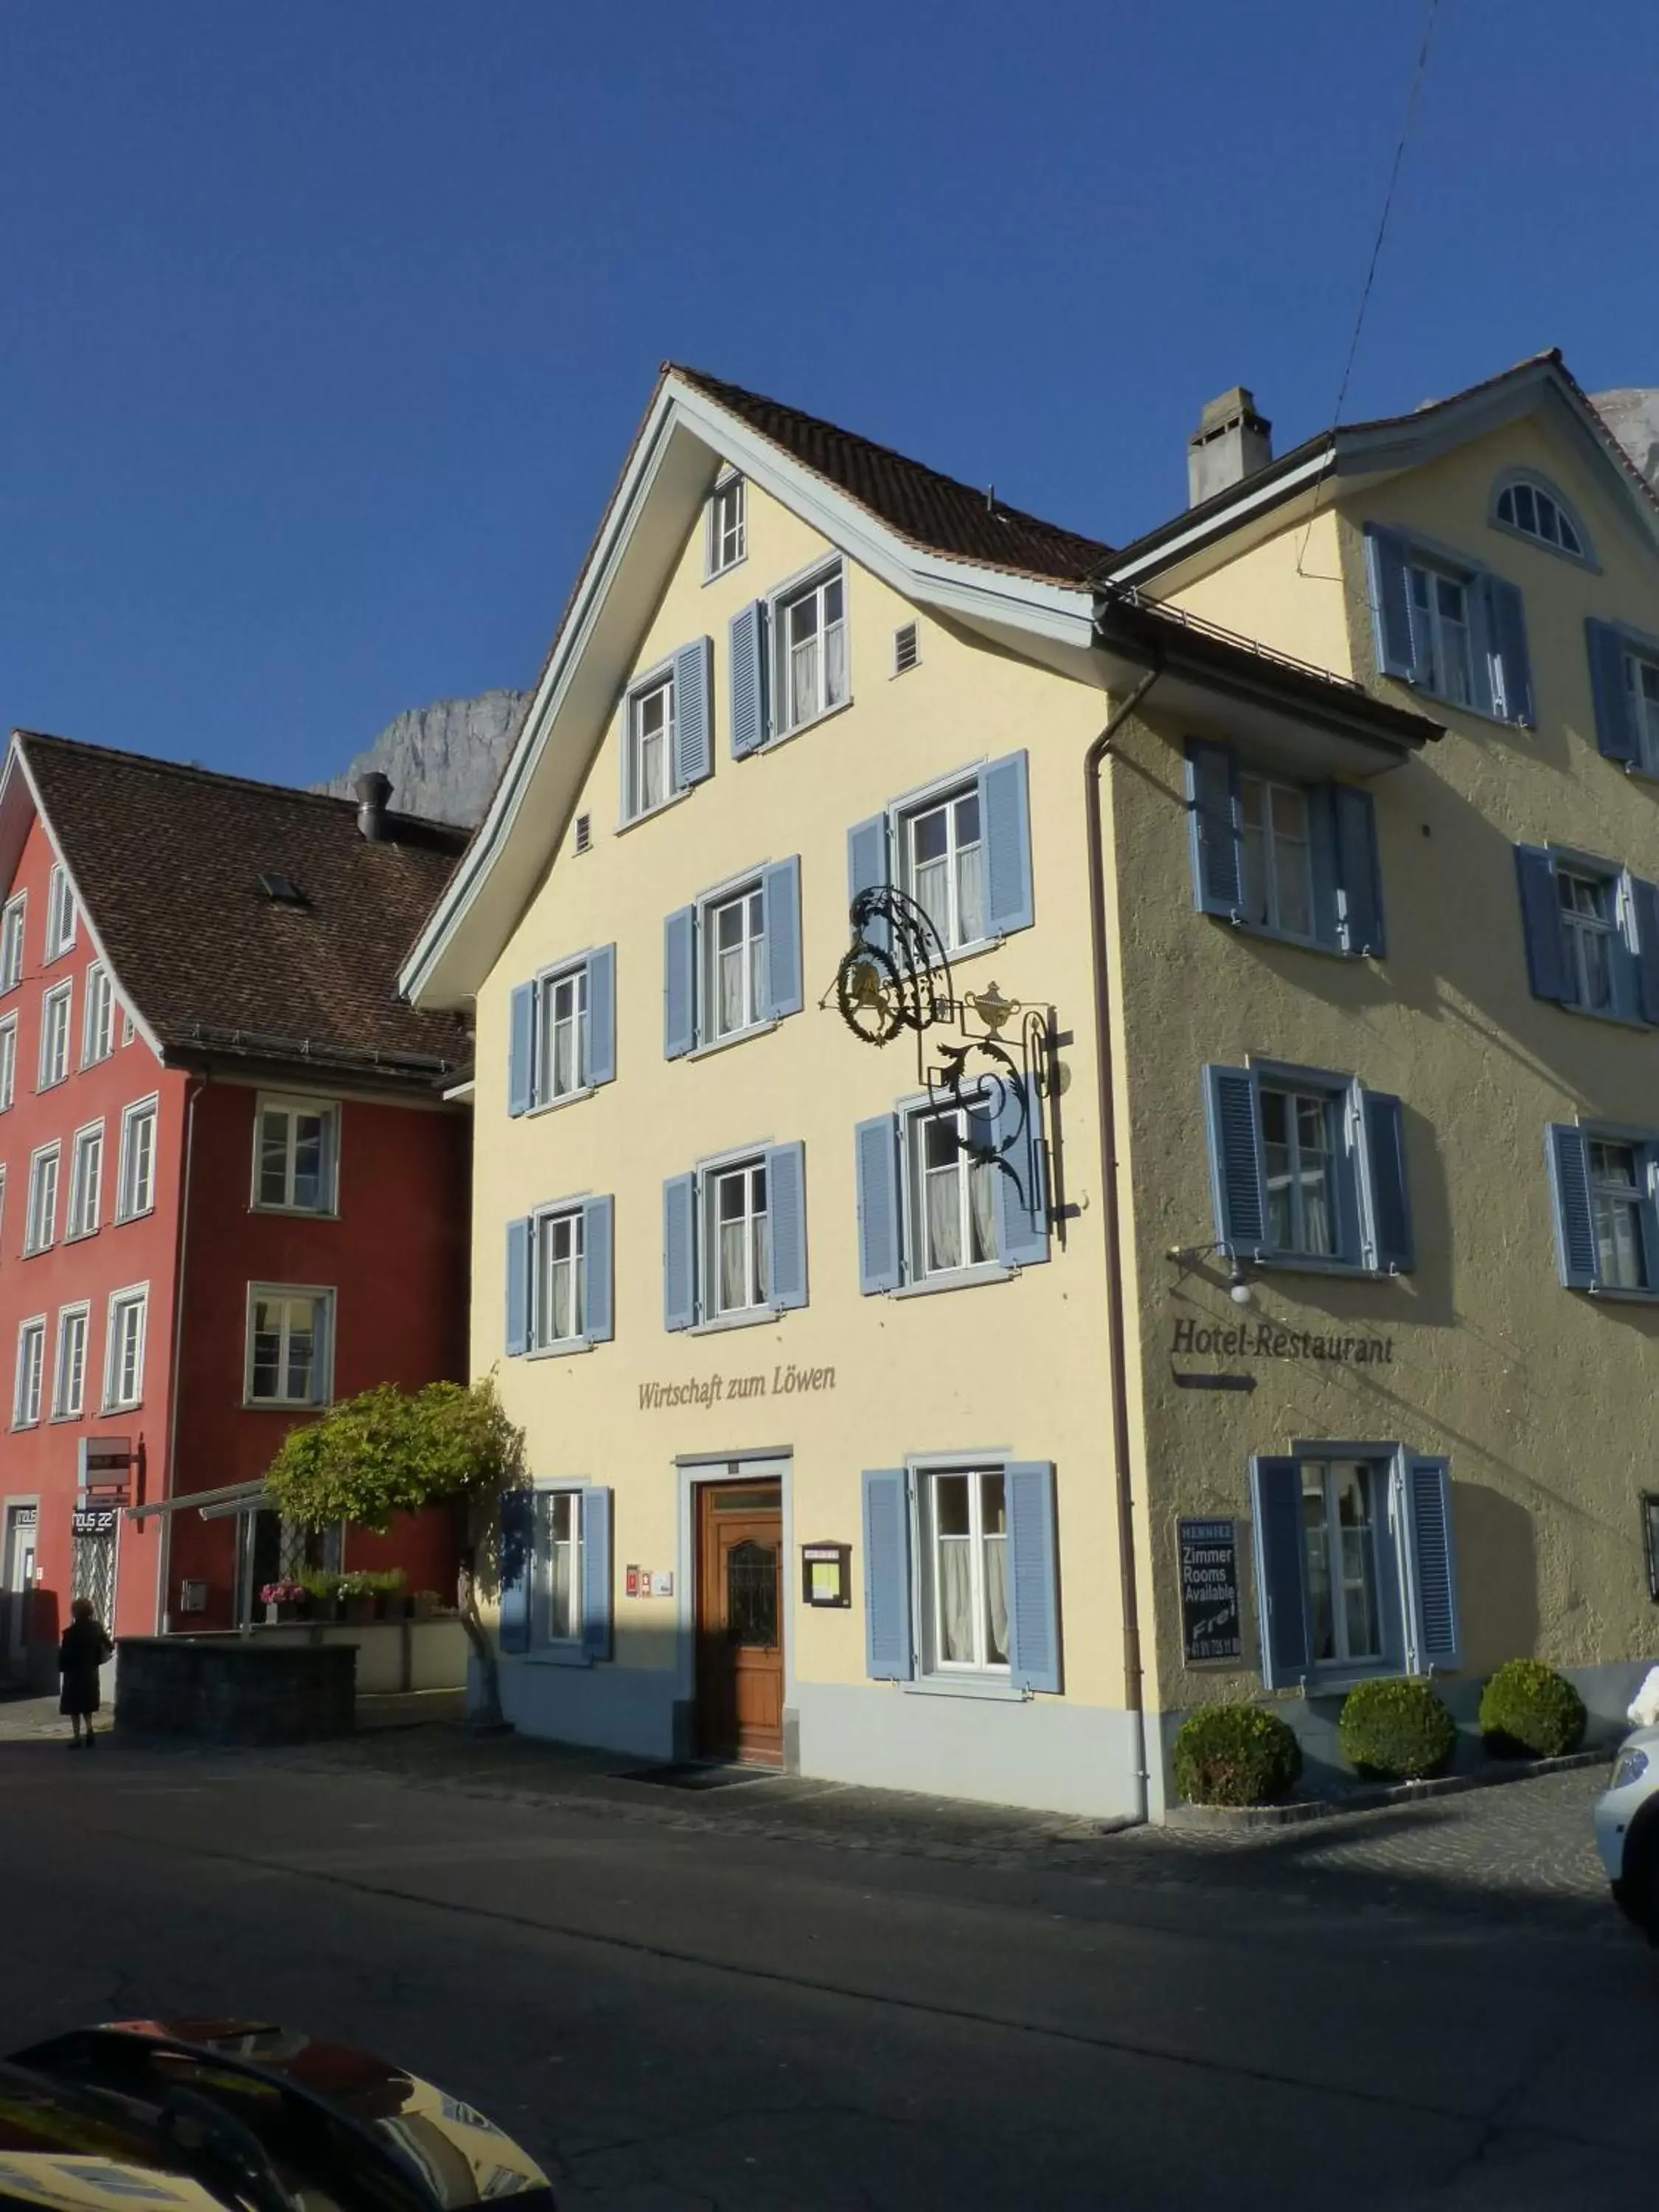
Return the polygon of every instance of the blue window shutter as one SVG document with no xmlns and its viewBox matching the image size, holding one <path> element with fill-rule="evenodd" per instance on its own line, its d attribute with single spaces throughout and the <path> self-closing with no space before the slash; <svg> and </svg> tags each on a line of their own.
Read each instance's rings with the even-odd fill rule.
<svg viewBox="0 0 1659 2212">
<path fill-rule="evenodd" d="M 1490 575 L 1484 580 L 1488 609 L 1488 634 L 1495 658 L 1497 680 L 1492 709 L 1510 722 L 1532 726 L 1535 721 L 1532 681 L 1522 595 L 1519 588 L 1504 579 Z"/>
<path fill-rule="evenodd" d="M 664 1185 L 664 1273 L 665 1328 L 672 1331 L 691 1328 L 696 1318 L 696 1175 L 687 1174 L 668 1179 Z"/>
<path fill-rule="evenodd" d="M 591 1659 L 609 1660 L 612 1654 L 612 1491 L 607 1486 L 590 1486 L 580 1492 L 581 1639 L 584 1653 Z"/>
<path fill-rule="evenodd" d="M 1370 1263 L 1379 1270 L 1405 1273 L 1414 1267 L 1414 1249 L 1404 1139 L 1403 1109 L 1399 1097 L 1362 1088 L 1360 1094 L 1360 1127 L 1371 1236 Z"/>
<path fill-rule="evenodd" d="M 902 1280 L 899 1211 L 898 1130 L 896 1116 L 885 1115 L 857 1124 L 855 1141 L 860 1291 L 866 1295 L 894 1290 Z"/>
<path fill-rule="evenodd" d="M 800 1012 L 804 1004 L 802 963 L 799 860 L 797 856 L 763 869 L 762 878 L 765 936 L 766 984 L 769 1016 L 776 1020 Z"/>
<path fill-rule="evenodd" d="M 1585 625 L 1598 746 L 1604 757 L 1628 763 L 1638 758 L 1638 750 L 1630 694 L 1626 681 L 1626 647 L 1620 633 L 1613 626 L 1589 617 Z"/>
<path fill-rule="evenodd" d="M 1331 787 L 1342 946 L 1351 955 L 1381 958 L 1386 952 L 1382 898 L 1373 799 L 1370 792 L 1336 783 Z"/>
<path fill-rule="evenodd" d="M 611 945 L 595 949 L 587 959 L 587 1083 L 594 1086 L 614 1079 L 616 1073 L 616 946 Z"/>
<path fill-rule="evenodd" d="M 1331 951 L 1343 949 L 1339 914 L 1339 870 L 1334 787 L 1321 784 L 1305 788 L 1310 845 L 1310 866 L 1313 906 L 1313 933 L 1316 942 Z"/>
<path fill-rule="evenodd" d="M 506 1352 L 508 1357 L 522 1356 L 528 1350 L 531 1279 L 531 1222 L 527 1217 L 510 1220 L 507 1225 L 506 1273 Z"/>
<path fill-rule="evenodd" d="M 731 747 L 733 757 L 739 758 L 761 748 L 769 736 L 769 662 L 767 640 L 768 612 L 765 602 L 758 600 L 744 608 L 732 620 L 729 629 L 731 712 Z"/>
<path fill-rule="evenodd" d="M 862 1489 L 867 1675 L 874 1680 L 909 1680 L 914 1675 L 908 1483 L 904 1469 L 864 1470 Z"/>
<path fill-rule="evenodd" d="M 1006 1465 L 1005 1480 L 1009 1537 L 1008 1608 L 1010 1628 L 1010 1680 L 1014 1686 L 1033 1691 L 1058 1692 L 1061 1686 L 1059 1598 L 1054 1469 L 1048 1462 L 1015 1462 Z"/>
<path fill-rule="evenodd" d="M 885 814 L 875 816 L 854 826 L 848 832 L 848 908 L 863 890 L 886 887 L 890 880 L 888 823 Z M 884 922 L 874 922 L 866 927 L 866 941 L 883 951 L 888 950 L 889 932 Z"/>
<path fill-rule="evenodd" d="M 673 768 L 675 788 L 683 790 L 710 775 L 713 769 L 713 641 L 705 636 L 681 648 L 673 657 L 674 757 Z"/>
<path fill-rule="evenodd" d="M 764 1155 L 770 1252 L 770 1303 L 780 1309 L 800 1308 L 807 1304 L 807 1259 L 803 1144 L 796 1142 L 767 1148 Z"/>
<path fill-rule="evenodd" d="M 1264 1686 L 1270 1689 L 1292 1686 L 1305 1680 L 1311 1663 L 1305 1587 L 1301 1471 L 1295 1459 L 1257 1455 L 1251 1461 L 1250 1479 L 1257 1606 Z"/>
<path fill-rule="evenodd" d="M 1407 1586 L 1408 1595 L 1409 1664 L 1413 1673 L 1456 1672 L 1462 1665 L 1449 1463 L 1444 1458 L 1403 1455 L 1404 1518 L 1407 1539 Z"/>
<path fill-rule="evenodd" d="M 1659 890 L 1650 881 L 1632 877 L 1629 882 L 1629 902 L 1635 939 L 1632 952 L 1637 983 L 1637 1009 L 1643 1022 L 1659 1025 Z"/>
<path fill-rule="evenodd" d="M 534 1103 L 534 1038 L 537 988 L 532 982 L 516 987 L 510 995 L 509 1030 L 508 1110 L 511 1116 L 520 1116 Z"/>
<path fill-rule="evenodd" d="M 1200 911 L 1235 921 L 1242 910 L 1242 827 L 1237 754 L 1231 745 L 1191 738 L 1187 741 L 1187 788 L 1195 904 Z"/>
<path fill-rule="evenodd" d="M 672 1059 L 691 1051 L 696 1042 L 696 915 L 695 908 L 688 906 L 670 914 L 665 923 L 665 1058 Z"/>
<path fill-rule="evenodd" d="M 986 883 L 986 928 L 988 935 L 1006 934 L 1031 925 L 1034 919 L 1027 755 L 1024 750 L 989 763 L 979 772 L 978 784 Z"/>
<path fill-rule="evenodd" d="M 1000 1146 L 1000 1164 L 994 1168 L 999 1260 L 1009 1265 L 1030 1266 L 1048 1261 L 1050 1255 L 1041 1105 L 1034 1078 L 1019 1078 L 1003 1091 L 991 1138 Z"/>
<path fill-rule="evenodd" d="M 1546 1137 L 1560 1280 L 1565 1287 L 1593 1290 L 1598 1280 L 1597 1252 L 1589 1189 L 1587 1146 L 1583 1130 L 1573 1125 L 1551 1125 Z"/>
<path fill-rule="evenodd" d="M 611 1341 L 614 1334 L 614 1269 L 613 1200 L 609 1195 L 589 1199 L 583 1204 L 583 1246 L 586 1297 L 585 1304 L 584 1335 L 591 1341 Z"/>
<path fill-rule="evenodd" d="M 1377 660 L 1381 673 L 1408 680 L 1415 677 L 1417 662 L 1407 575 L 1407 543 L 1395 533 L 1367 525 L 1366 536 Z"/>
<path fill-rule="evenodd" d="M 1249 1255 L 1261 1250 L 1266 1243 L 1266 1202 L 1260 1135 L 1260 1113 L 1256 1081 L 1250 1070 L 1212 1065 L 1204 1069 L 1212 1188 L 1218 1239 L 1229 1251 Z"/>
<path fill-rule="evenodd" d="M 500 1585 L 498 1641 L 502 1653 L 520 1654 L 528 1650 L 531 1642 L 531 1595 L 533 1576 L 534 1492 L 527 1487 L 504 1492 L 500 1500 L 497 1568 Z"/>
<path fill-rule="evenodd" d="M 1560 916 L 1560 908 L 1553 859 L 1546 848 L 1517 844 L 1516 856 L 1526 956 L 1530 987 L 1535 997 L 1565 1004 L 1571 996 Z"/>
<path fill-rule="evenodd" d="M 1465 604 L 1468 615 L 1471 690 L 1469 705 L 1479 713 L 1506 718 L 1501 686 L 1502 671 L 1498 633 L 1496 605 L 1492 587 L 1495 579 L 1478 574 L 1465 578 Z"/>
</svg>

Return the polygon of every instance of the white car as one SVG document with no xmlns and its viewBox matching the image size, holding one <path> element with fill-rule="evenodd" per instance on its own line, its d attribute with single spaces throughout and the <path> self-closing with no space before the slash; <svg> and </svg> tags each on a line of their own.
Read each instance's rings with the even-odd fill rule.
<svg viewBox="0 0 1659 2212">
<path fill-rule="evenodd" d="M 1596 1848 L 1612 1886 L 1614 1899 L 1654 1944 L 1659 1944 L 1659 1726 L 1639 1727 L 1626 1738 L 1616 1755 L 1607 1788 L 1596 1804 L 1594 1818 Z"/>
</svg>

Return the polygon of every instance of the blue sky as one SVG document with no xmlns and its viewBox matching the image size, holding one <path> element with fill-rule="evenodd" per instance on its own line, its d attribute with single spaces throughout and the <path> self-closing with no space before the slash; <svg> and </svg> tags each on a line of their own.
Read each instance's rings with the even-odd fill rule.
<svg viewBox="0 0 1659 2212">
<path fill-rule="evenodd" d="M 724 0 L 293 0 L 257 8 L 210 0 L 11 0 L 0 28 L 0 719 L 295 782 L 332 773 L 401 708 L 532 678 L 662 358 L 678 357 L 830 416 L 1069 526 L 1121 543 L 1184 501 L 1184 441 L 1205 399 L 1237 380 L 1252 385 L 1281 449 L 1329 422 L 1424 19 L 1421 0 L 1030 1 L 843 0 L 833 9 Z M 1589 388 L 1659 380 L 1651 264 L 1659 149 L 1651 125 L 1652 9 L 1633 0 L 1445 0 L 1345 414 L 1404 410 L 1553 343 Z"/>
</svg>

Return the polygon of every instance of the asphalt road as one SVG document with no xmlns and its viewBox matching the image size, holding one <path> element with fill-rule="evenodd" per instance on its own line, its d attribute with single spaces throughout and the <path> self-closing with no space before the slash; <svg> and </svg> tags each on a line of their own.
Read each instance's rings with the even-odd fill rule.
<svg viewBox="0 0 1659 2212">
<path fill-rule="evenodd" d="M 1614 1922 L 1577 1838 L 1597 1777 L 1574 1773 L 1245 1850 L 1146 1836 L 983 1851 L 930 1846 L 926 1821 L 804 1838 L 597 1799 L 464 1795 L 452 1765 L 431 1776 L 125 1750 L 104 1741 L 89 1759 L 44 1741 L 0 1743 L 0 2050 L 79 2020 L 198 2013 L 259 2015 L 382 2051 L 483 2108 L 544 2160 L 565 2204 L 640 2212 L 699 2207 L 1629 2207 L 1651 2197 L 1659 2142 L 1659 1964 Z"/>
</svg>

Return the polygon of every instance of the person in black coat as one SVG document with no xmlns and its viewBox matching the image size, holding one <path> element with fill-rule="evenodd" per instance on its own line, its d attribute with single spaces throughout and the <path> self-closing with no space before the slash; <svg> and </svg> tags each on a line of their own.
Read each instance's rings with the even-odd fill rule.
<svg viewBox="0 0 1659 2212">
<path fill-rule="evenodd" d="M 70 1747 L 92 1747 L 94 1734 L 92 1717 L 100 1706 L 100 1668 L 113 1654 L 113 1646 L 89 1599 L 82 1596 L 72 1602 L 72 1620 L 61 1638 L 58 1662 L 61 1678 L 60 1711 L 70 1717 L 73 1729 Z"/>
</svg>

